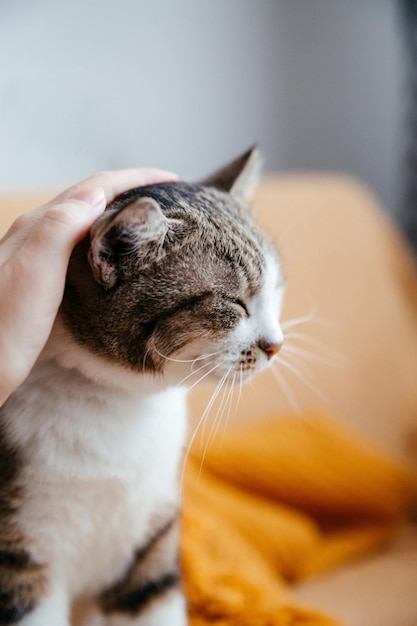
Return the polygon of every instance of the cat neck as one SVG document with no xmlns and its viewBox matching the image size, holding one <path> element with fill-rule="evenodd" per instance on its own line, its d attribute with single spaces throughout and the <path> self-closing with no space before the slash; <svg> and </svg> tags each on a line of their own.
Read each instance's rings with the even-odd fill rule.
<svg viewBox="0 0 417 626">
<path fill-rule="evenodd" d="M 96 388 L 99 393 L 115 397 L 121 395 L 126 398 L 130 396 L 147 396 L 162 393 L 175 383 L 165 377 L 143 372 L 139 373 L 96 355 L 91 351 L 77 342 L 66 328 L 63 322 L 58 317 L 54 325 L 47 343 L 34 369 L 42 370 L 48 367 L 47 363 L 53 363 L 53 368 L 57 376 L 68 377 L 69 370 L 74 377 L 79 377 L 90 389 Z"/>
<path fill-rule="evenodd" d="M 180 451 L 185 433 L 186 405 L 184 388 L 167 385 L 160 380 L 149 380 L 150 376 L 119 372 L 72 341 L 63 327 L 57 323 L 45 348 L 27 379 L 8 400 L 2 409 L 1 417 L 13 442 L 30 456 L 32 469 L 36 466 L 43 477 L 51 471 L 57 475 L 97 478 L 109 475 L 122 477 L 137 470 L 138 462 L 143 466 L 144 450 L 150 453 L 163 445 L 162 438 Z"/>
</svg>

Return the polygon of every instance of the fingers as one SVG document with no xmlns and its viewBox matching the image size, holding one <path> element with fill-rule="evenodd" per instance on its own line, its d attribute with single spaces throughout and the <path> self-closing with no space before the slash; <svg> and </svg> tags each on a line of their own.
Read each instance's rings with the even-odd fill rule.
<svg viewBox="0 0 417 626">
<path fill-rule="evenodd" d="M 152 183 L 177 180 L 176 174 L 159 169 L 144 168 L 140 169 L 128 169 L 111 172 L 103 172 L 96 174 L 68 189 L 46 205 L 43 211 L 39 225 L 27 239 L 27 244 L 36 246 L 40 244 L 52 254 L 59 251 L 63 245 L 66 251 L 65 258 L 69 258 L 68 252 L 87 231 L 93 222 L 104 209 L 106 204 L 112 201 L 119 194 L 133 187 L 142 186 Z"/>
<path fill-rule="evenodd" d="M 26 255 L 34 255 L 36 262 L 45 265 L 55 263 L 65 269 L 74 246 L 88 231 L 95 220 L 104 210 L 107 203 L 103 187 L 90 188 L 78 191 L 73 198 L 64 199 L 52 205 L 47 206 L 23 245 L 22 250 Z M 50 273 L 55 272 L 51 268 Z"/>
<path fill-rule="evenodd" d="M 69 199 L 47 205 L 29 212 L 19 217 L 6 234 L 0 245 L 0 266 L 21 249 L 28 248 L 23 254 L 30 254 L 30 250 L 39 259 L 55 254 L 63 254 L 62 259 L 64 263 L 68 261 L 70 252 L 78 240 L 82 238 L 106 206 L 106 200 L 103 188 L 97 187 L 83 190 L 78 192 L 73 199 Z"/>
<path fill-rule="evenodd" d="M 92 224 L 104 210 L 106 205 L 122 192 L 133 187 L 164 181 L 176 180 L 175 174 L 157 169 L 130 169 L 111 172 L 101 172 L 70 188 L 45 205 L 26 214 L 15 223 L 6 235 L 0 246 L 0 265 L 13 261 L 13 256 L 19 256 L 18 265 L 21 269 L 22 283 L 27 282 L 27 295 L 35 297 L 32 287 L 38 288 L 38 295 L 54 294 L 54 300 L 63 291 L 66 269 L 72 250 L 77 242 L 86 235 Z"/>
<path fill-rule="evenodd" d="M 71 187 L 43 206 L 28 212 L 19 217 L 13 224 L 0 242 L 0 265 L 4 262 L 27 241 L 32 234 L 33 229 L 38 230 L 38 226 L 42 227 L 41 233 L 36 233 L 35 238 L 44 236 L 49 242 L 48 233 L 56 232 L 49 223 L 49 230 L 45 228 L 49 222 L 57 222 L 56 227 L 62 222 L 61 226 L 68 225 L 67 229 L 62 230 L 62 235 L 71 233 L 71 224 L 75 229 L 75 236 L 69 239 L 73 246 L 86 232 L 96 217 L 100 214 L 100 209 L 96 215 L 87 209 L 84 215 L 80 215 L 75 207 L 72 211 L 66 203 L 71 200 L 80 200 L 94 206 L 94 193 L 98 188 L 103 195 L 103 206 L 101 210 L 118 195 L 131 188 L 159 182 L 173 181 L 177 179 L 176 175 L 161 169 L 143 168 L 98 173 Z M 57 245 L 61 241 L 58 236 Z"/>
<path fill-rule="evenodd" d="M 9 377 L 9 387 L 19 384 L 30 370 L 49 336 L 63 293 L 68 261 L 75 243 L 87 232 L 92 223 L 104 209 L 106 204 L 104 190 L 100 187 L 83 190 L 77 193 L 76 198 L 64 200 L 46 208 L 37 218 L 19 249 L 9 256 L 1 266 L 0 297 L 2 304 L 0 311 L 0 356 L 7 365 L 6 372 L 2 372 L 3 383 Z M 0 246 L 0 257 L 11 242 L 17 237 L 12 237 Z"/>
<path fill-rule="evenodd" d="M 49 304 L 46 308 L 53 322 L 53 314 L 58 308 L 64 287 L 66 270 L 71 253 L 75 245 L 87 232 L 93 222 L 104 210 L 106 203 L 104 190 L 99 187 L 79 191 L 74 199 L 68 199 L 46 207 L 33 224 L 25 240 L 9 259 L 4 268 L 13 272 L 14 293 L 16 302 L 23 311 L 31 311 L 40 302 Z M 1 246 L 7 250 L 7 246 Z M 13 236 L 11 240 L 15 243 Z"/>
<path fill-rule="evenodd" d="M 110 172 L 102 172 L 94 175 L 68 189 L 58 196 L 54 201 L 60 201 L 67 198 L 72 197 L 76 194 L 86 189 L 93 188 L 98 186 L 103 188 L 106 198 L 107 203 L 111 202 L 116 196 L 131 188 L 137 187 L 160 182 L 177 181 L 177 177 L 174 173 L 159 169 L 149 168 L 142 168 L 140 169 L 128 169 Z"/>
</svg>

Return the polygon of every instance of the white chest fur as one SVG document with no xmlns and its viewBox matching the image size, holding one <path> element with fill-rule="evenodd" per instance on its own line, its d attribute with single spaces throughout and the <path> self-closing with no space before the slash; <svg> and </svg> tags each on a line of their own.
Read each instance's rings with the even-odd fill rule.
<svg viewBox="0 0 417 626">
<path fill-rule="evenodd" d="M 150 531 L 150 520 L 178 507 L 178 467 L 185 435 L 186 422 L 185 393 L 182 388 L 171 388 L 147 393 L 118 390 L 96 385 L 79 373 L 59 366 L 55 360 L 42 359 L 28 379 L 7 404 L 7 435 L 23 452 L 25 468 L 22 478 L 26 497 L 19 515 L 19 526 L 30 541 L 31 551 L 36 559 L 53 564 L 53 576 L 62 581 L 73 596 L 81 592 L 96 592 L 117 578 L 126 566 L 133 550 L 143 544 Z"/>
</svg>

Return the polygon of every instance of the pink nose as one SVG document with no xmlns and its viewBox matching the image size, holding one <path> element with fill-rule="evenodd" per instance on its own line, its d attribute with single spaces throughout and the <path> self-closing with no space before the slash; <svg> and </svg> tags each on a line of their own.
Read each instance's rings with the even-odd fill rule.
<svg viewBox="0 0 417 626">
<path fill-rule="evenodd" d="M 266 355 L 268 359 L 269 360 L 273 358 L 279 351 L 281 349 L 282 345 L 283 342 L 272 343 L 265 340 L 261 340 L 257 343 L 261 349 Z"/>
</svg>

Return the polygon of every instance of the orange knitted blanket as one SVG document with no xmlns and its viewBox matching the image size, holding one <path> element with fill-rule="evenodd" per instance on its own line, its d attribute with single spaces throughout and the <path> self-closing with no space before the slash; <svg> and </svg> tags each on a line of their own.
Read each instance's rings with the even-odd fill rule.
<svg viewBox="0 0 417 626">
<path fill-rule="evenodd" d="M 299 606 L 291 599 L 291 583 L 319 573 L 368 553 L 389 540 L 403 520 L 416 491 L 416 477 L 412 472 L 348 432 L 333 420 L 317 415 L 276 419 L 234 428 L 210 446 L 203 463 L 196 445 L 186 465 L 182 549 L 182 558 L 192 626 L 337 626 L 337 619 Z"/>
</svg>

